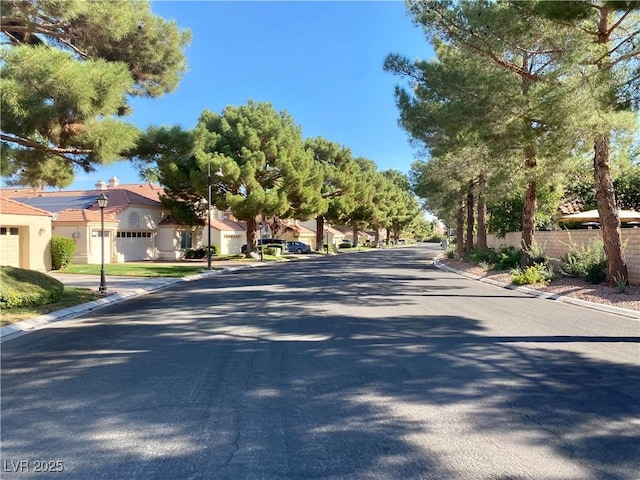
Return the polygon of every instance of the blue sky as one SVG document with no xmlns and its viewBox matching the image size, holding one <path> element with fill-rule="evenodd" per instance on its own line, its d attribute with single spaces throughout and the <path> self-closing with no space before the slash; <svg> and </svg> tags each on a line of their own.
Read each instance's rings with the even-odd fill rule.
<svg viewBox="0 0 640 480">
<path fill-rule="evenodd" d="M 289 2 L 156 1 L 152 4 L 153 13 L 176 20 L 180 27 L 192 29 L 193 41 L 186 51 L 189 68 L 176 91 L 157 99 L 135 99 L 132 103 L 135 112 L 128 119 L 143 129 L 151 125 L 180 125 L 187 130 L 194 127 L 201 112 L 206 109 L 220 113 L 225 106 L 246 104 L 250 99 L 272 103 L 275 109 L 287 111 L 301 127 L 304 138 L 321 136 L 351 148 L 353 155 L 366 157 L 376 162 L 380 170 L 393 168 L 407 173 L 417 151 L 408 144 L 408 136 L 397 124 L 398 115 L 393 90 L 401 79 L 383 71 L 382 65 L 387 53 L 400 53 L 412 58 L 433 58 L 433 51 L 420 30 L 412 24 L 401 1 L 375 2 Z M 68 189 L 92 188 L 97 181 L 117 176 L 122 183 L 136 183 L 141 180 L 129 162 L 120 162 L 90 173 L 77 172 L 76 180 Z"/>
</svg>

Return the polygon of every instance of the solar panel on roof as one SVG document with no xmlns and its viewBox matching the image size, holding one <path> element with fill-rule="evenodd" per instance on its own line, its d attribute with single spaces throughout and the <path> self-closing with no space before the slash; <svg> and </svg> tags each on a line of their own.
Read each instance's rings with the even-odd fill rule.
<svg viewBox="0 0 640 480">
<path fill-rule="evenodd" d="M 76 196 L 52 197 L 46 197 L 16 198 L 15 200 L 28 205 L 53 213 L 56 213 L 62 210 L 70 208 L 73 209 L 85 209 L 96 203 L 98 195 L 78 195 Z"/>
</svg>

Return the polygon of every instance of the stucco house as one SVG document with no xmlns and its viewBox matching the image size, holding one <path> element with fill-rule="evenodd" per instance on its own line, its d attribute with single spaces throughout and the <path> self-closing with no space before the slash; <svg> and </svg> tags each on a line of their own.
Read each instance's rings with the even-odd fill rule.
<svg viewBox="0 0 640 480">
<path fill-rule="evenodd" d="M 0 198 L 0 265 L 4 265 L 40 271 L 51 271 L 51 256 L 50 241 L 52 224 L 51 220 L 52 216 L 50 212 L 27 205 L 8 198 Z"/>
<path fill-rule="evenodd" d="M 121 185 L 115 177 L 108 182 L 98 182 L 93 190 L 48 192 L 30 188 L 12 189 L 2 189 L 0 197 L 25 205 L 48 215 L 48 235 L 43 241 L 48 245 L 51 234 L 73 239 L 77 245 L 74 263 L 101 263 L 101 236 L 102 230 L 101 213 L 96 201 L 99 195 L 104 194 L 109 198 L 104 212 L 105 263 L 116 263 L 145 260 L 173 260 L 181 258 L 186 250 L 208 245 L 208 227 L 182 225 L 172 220 L 169 213 L 160 202 L 163 187 L 147 184 Z M 240 253 L 241 244 L 246 243 L 246 234 L 241 225 L 226 219 L 225 213 L 212 208 L 211 221 L 211 244 L 217 246 L 221 254 Z M 28 220 L 24 228 L 34 229 L 33 220 Z M 5 218 L 0 218 L 2 227 L 11 227 Z M 2 255 L 9 256 L 9 250 L 2 244 Z M 30 249 L 29 257 L 41 254 Z M 50 252 L 49 263 L 45 268 L 50 269 Z"/>
<path fill-rule="evenodd" d="M 335 228 L 330 226 L 325 222 L 325 229 L 323 233 L 324 244 L 333 245 L 338 245 L 344 240 L 345 236 L 341 231 Z M 314 250 L 316 247 L 316 235 L 317 223 L 315 218 L 299 223 L 305 227 L 312 232 L 313 236 L 313 243 L 310 244 Z"/>
</svg>

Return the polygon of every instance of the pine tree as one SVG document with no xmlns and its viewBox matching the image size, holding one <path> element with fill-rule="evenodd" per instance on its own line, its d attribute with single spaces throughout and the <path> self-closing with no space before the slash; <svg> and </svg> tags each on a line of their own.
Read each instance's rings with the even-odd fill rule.
<svg viewBox="0 0 640 480">
<path fill-rule="evenodd" d="M 8 0 L 2 2 L 2 20 L 0 28 L 8 46 L 0 52 L 1 128 L 3 176 L 19 184 L 65 186 L 71 181 L 76 167 L 89 171 L 97 164 L 106 164 L 122 158 L 121 152 L 134 146 L 139 133 L 135 127 L 116 118 L 129 113 L 127 100 L 132 94 L 155 97 L 174 90 L 187 67 L 183 51 L 190 40 L 190 32 L 180 30 L 175 23 L 153 15 L 148 2 L 129 0 L 115 2 L 74 0 L 59 2 L 40 0 L 28 1 Z"/>
</svg>

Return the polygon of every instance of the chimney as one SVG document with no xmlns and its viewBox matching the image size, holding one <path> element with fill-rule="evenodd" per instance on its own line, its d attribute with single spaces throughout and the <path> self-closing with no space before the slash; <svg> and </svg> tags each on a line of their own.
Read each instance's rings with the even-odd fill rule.
<svg viewBox="0 0 640 480">
<path fill-rule="evenodd" d="M 100 180 L 95 185 L 95 189 L 98 190 L 105 190 L 107 189 L 107 185 L 104 181 Z"/>
<path fill-rule="evenodd" d="M 109 180 L 109 187 L 112 188 L 118 187 L 120 183 L 119 184 L 119 179 L 115 176 Z"/>
</svg>

